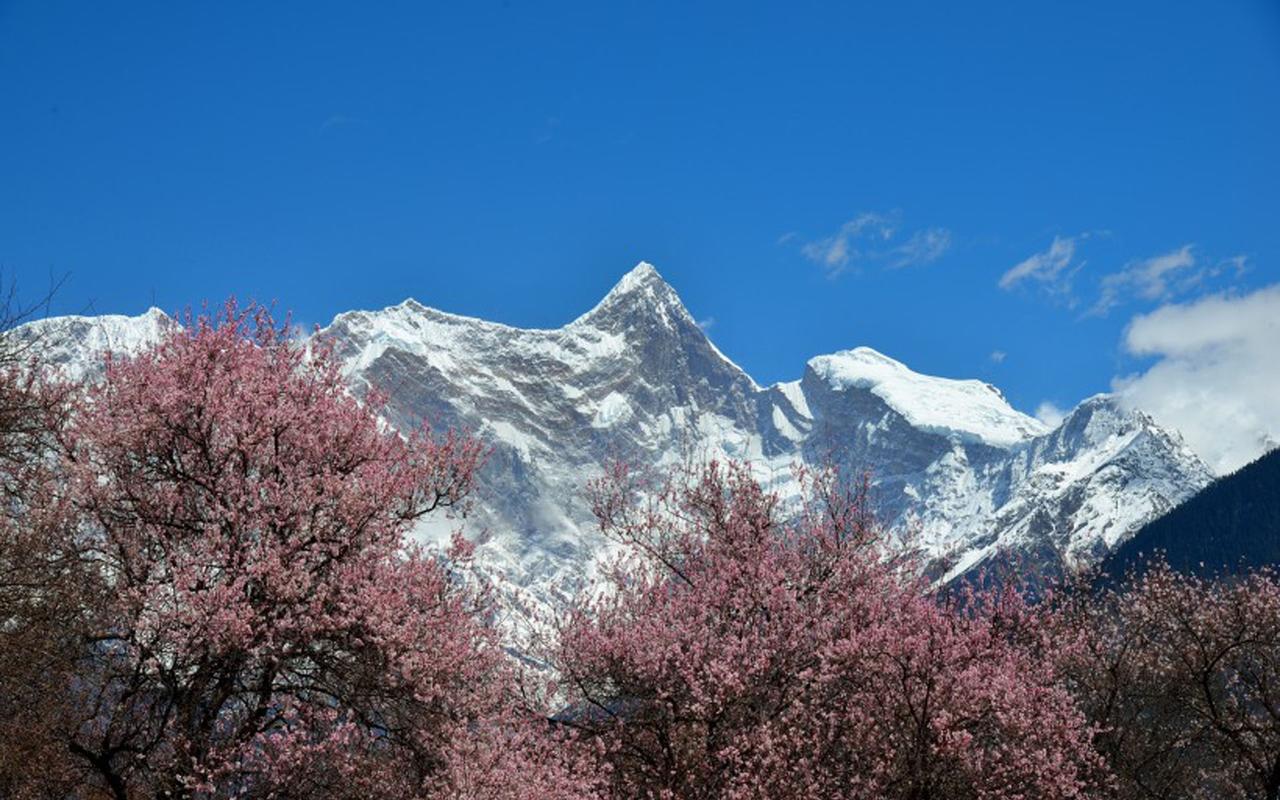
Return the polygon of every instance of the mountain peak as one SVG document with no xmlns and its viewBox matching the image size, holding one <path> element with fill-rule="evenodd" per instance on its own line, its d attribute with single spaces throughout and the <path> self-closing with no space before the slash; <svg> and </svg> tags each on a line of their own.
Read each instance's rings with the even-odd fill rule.
<svg viewBox="0 0 1280 800">
<path fill-rule="evenodd" d="M 916 427 L 963 440 L 976 441 L 996 447 L 1011 447 L 1048 431 L 1045 425 L 1011 407 L 995 387 L 978 380 L 960 380 L 930 376 L 914 372 L 903 364 L 867 346 L 810 359 L 808 366 L 815 375 L 837 390 L 854 388 L 869 391 L 877 396 Z"/>
<path fill-rule="evenodd" d="M 622 276 L 619 280 L 603 299 L 600 305 L 635 298 L 641 299 L 648 298 L 663 300 L 674 300 L 676 304 L 681 304 L 674 290 L 662 277 L 653 264 L 642 261 Z"/>
<path fill-rule="evenodd" d="M 623 276 L 609 294 L 620 292 L 629 292 L 647 285 L 666 284 L 656 268 L 648 262 L 641 261 Z"/>
<path fill-rule="evenodd" d="M 676 292 L 662 277 L 652 264 L 641 261 L 621 278 L 595 307 L 571 324 L 599 324 L 606 321 L 632 319 L 638 316 L 658 316 L 669 322 L 679 320 L 694 324 L 692 318 Z"/>
</svg>

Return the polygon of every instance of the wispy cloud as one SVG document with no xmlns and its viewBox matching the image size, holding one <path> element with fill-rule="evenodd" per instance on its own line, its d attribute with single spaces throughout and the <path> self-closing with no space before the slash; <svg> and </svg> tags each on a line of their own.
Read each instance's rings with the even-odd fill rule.
<svg viewBox="0 0 1280 800">
<path fill-rule="evenodd" d="M 1280 350 L 1280 283 L 1245 294 L 1217 293 L 1188 303 L 1166 305 L 1131 320 L 1122 343 L 1129 354 L 1158 359 L 1144 372 L 1115 378 L 1112 385 L 1124 402 L 1150 413 L 1159 421 L 1181 431 L 1188 443 L 1220 474 L 1235 469 L 1280 443 Z"/>
<path fill-rule="evenodd" d="M 535 142 L 540 145 L 548 143 L 555 137 L 561 126 L 561 120 L 559 116 L 549 116 L 543 122 L 535 138 Z"/>
<path fill-rule="evenodd" d="M 1106 235 L 1104 230 L 1069 236 L 1055 236 L 1047 249 L 1033 254 L 1004 272 L 997 283 L 999 287 L 1007 291 L 1023 286 L 1034 286 L 1053 300 L 1073 309 L 1083 303 L 1089 303 L 1080 318 L 1105 316 L 1119 306 L 1142 300 L 1149 304 L 1172 301 L 1212 288 L 1213 279 L 1229 274 L 1240 275 L 1246 270 L 1246 260 L 1242 255 L 1223 260 L 1206 260 L 1194 244 L 1187 244 L 1157 255 L 1128 261 L 1120 268 L 1082 286 L 1076 277 L 1088 262 L 1083 256 L 1087 241 L 1096 235 Z M 1097 291 L 1089 301 L 1090 287 Z"/>
<path fill-rule="evenodd" d="M 862 248 L 867 241 L 885 243 L 897 233 L 895 223 L 886 216 L 870 212 L 861 214 L 842 225 L 835 234 L 802 244 L 801 252 L 812 261 L 821 265 L 832 278 L 844 272 L 852 262 L 862 260 L 865 254 Z"/>
<path fill-rule="evenodd" d="M 1001 364 L 1007 359 L 1007 352 L 1000 350 L 995 350 L 990 353 L 989 358 L 994 364 Z"/>
<path fill-rule="evenodd" d="M 1073 287 L 1073 281 L 1076 274 L 1087 262 L 1076 260 L 1077 242 L 1087 238 L 1088 233 L 1075 236 L 1055 236 L 1048 249 L 1033 254 L 1006 271 L 998 281 L 999 287 L 1007 291 L 1026 283 L 1035 284 L 1052 297 L 1073 307 L 1076 303 Z"/>
<path fill-rule="evenodd" d="M 1035 412 L 1036 418 L 1050 427 L 1055 428 L 1062 423 L 1065 418 L 1067 412 L 1051 401 L 1044 401 L 1040 403 Z"/>
<path fill-rule="evenodd" d="M 1205 265 L 1193 244 L 1187 244 L 1163 254 L 1130 262 L 1120 271 L 1103 276 L 1098 299 L 1085 315 L 1090 316 L 1104 316 L 1117 306 L 1134 297 L 1148 301 L 1167 301 L 1202 288 L 1206 282 L 1229 271 L 1239 274 L 1244 270 L 1245 260 L 1242 256 Z"/>
<path fill-rule="evenodd" d="M 702 319 L 696 320 L 696 323 L 699 328 L 705 332 L 710 330 L 715 325 L 716 321 L 716 317 L 707 317 Z"/>
<path fill-rule="evenodd" d="M 952 236 L 950 230 L 935 227 L 917 231 L 903 244 L 893 249 L 889 266 L 894 269 L 931 263 L 941 258 L 952 246 Z"/>
<path fill-rule="evenodd" d="M 904 240 L 901 236 L 903 228 L 899 213 L 864 212 L 844 223 L 831 235 L 806 242 L 798 234 L 788 233 L 779 239 L 780 244 L 800 241 L 800 251 L 805 257 L 821 266 L 830 278 L 834 278 L 854 267 L 866 264 L 878 264 L 890 269 L 895 269 L 931 263 L 942 257 L 952 247 L 952 233 L 944 228 L 936 227 L 913 230 Z"/>
</svg>

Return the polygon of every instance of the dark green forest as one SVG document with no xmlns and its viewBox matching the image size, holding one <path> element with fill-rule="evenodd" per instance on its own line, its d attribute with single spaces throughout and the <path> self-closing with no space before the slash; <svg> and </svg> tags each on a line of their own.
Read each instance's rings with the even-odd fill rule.
<svg viewBox="0 0 1280 800">
<path fill-rule="evenodd" d="M 1235 472 L 1220 478 L 1167 514 L 1146 525 L 1135 536 L 1115 550 L 1102 565 L 1103 580 L 1114 580 L 1133 570 L 1141 570 L 1153 555 L 1162 552 L 1170 565 L 1180 572 L 1209 576 L 1225 573 L 1234 574 L 1259 566 L 1280 564 L 1280 450 L 1274 450 Z"/>
</svg>

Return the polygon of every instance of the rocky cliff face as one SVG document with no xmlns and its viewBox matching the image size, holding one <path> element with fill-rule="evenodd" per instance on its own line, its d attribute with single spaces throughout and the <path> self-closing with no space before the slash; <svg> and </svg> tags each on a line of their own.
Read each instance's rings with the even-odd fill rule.
<svg viewBox="0 0 1280 800">
<path fill-rule="evenodd" d="M 655 467 L 712 456 L 748 459 L 761 479 L 788 494 L 793 463 L 833 461 L 872 474 L 879 517 L 902 542 L 925 553 L 932 573 L 949 580 L 985 566 L 1025 564 L 1050 570 L 1095 560 L 1212 479 L 1208 469 L 1179 438 L 1139 412 L 1126 411 L 1106 395 L 1088 399 L 1053 430 L 1014 409 L 988 384 L 923 376 L 868 347 L 813 358 L 798 380 L 762 388 L 715 348 L 656 270 L 643 263 L 627 274 L 595 308 L 560 329 L 526 330 L 437 311 L 410 300 L 388 309 L 342 313 L 321 334 L 332 338 L 358 393 L 375 386 L 388 394 L 391 424 L 466 427 L 486 439 L 494 449 L 468 529 L 480 536 L 479 563 L 501 576 L 512 597 L 540 604 L 578 586 L 608 546 L 595 530 L 581 489 L 607 459 L 620 458 Z M 104 347 L 128 351 L 155 339 L 166 324 L 154 312 L 139 318 L 110 318 L 100 329 L 84 318 L 49 320 L 33 325 L 60 348 L 57 357 L 73 371 Z M 445 535 L 454 523 L 438 522 L 420 531 L 429 540 Z"/>
</svg>

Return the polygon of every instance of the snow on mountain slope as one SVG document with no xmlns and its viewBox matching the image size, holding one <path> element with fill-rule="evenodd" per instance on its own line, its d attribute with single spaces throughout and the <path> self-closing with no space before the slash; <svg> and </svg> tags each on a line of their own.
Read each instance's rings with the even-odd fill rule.
<svg viewBox="0 0 1280 800">
<path fill-rule="evenodd" d="M 927 376 L 913 372 L 902 364 L 867 347 L 859 347 L 852 350 L 814 358 L 808 363 L 815 373 L 832 384 L 868 388 L 917 428 L 997 446 L 1006 447 L 1046 433 L 1049 428 L 1037 420 L 1014 410 L 995 386 L 974 380 L 957 380 Z"/>
<path fill-rule="evenodd" d="M 494 452 L 483 473 L 474 516 L 465 525 L 479 539 L 478 564 L 502 577 L 510 598 L 518 604 L 551 605 L 580 586 L 609 546 L 596 531 L 582 489 L 607 460 L 619 458 L 658 469 L 690 459 L 721 457 L 748 459 L 761 480 L 786 494 L 794 493 L 790 466 L 827 461 L 872 473 L 877 514 L 893 535 L 928 558 L 930 573 L 950 580 L 976 568 L 1027 565 L 1054 570 L 1092 561 L 1210 480 L 1209 471 L 1179 437 L 1103 395 L 1088 399 L 1052 430 L 1009 406 L 998 390 L 982 382 L 928 377 L 866 347 L 811 359 L 799 379 L 763 388 L 715 347 L 652 265 L 642 264 L 631 271 L 593 309 L 558 329 L 523 329 L 442 312 L 410 300 L 381 310 L 340 313 L 320 334 L 331 338 L 358 394 L 377 386 L 389 395 L 388 420 L 402 428 L 422 423 L 470 429 L 491 443 Z M 155 311 L 132 318 L 66 318 L 39 323 L 55 361 L 89 374 L 101 348 L 134 350 L 157 337 L 167 319 Z M 446 535 L 457 522 L 439 519 L 418 533 L 431 541 Z"/>
<path fill-rule="evenodd" d="M 785 493 L 792 493 L 790 466 L 797 461 L 816 463 L 830 459 L 873 475 L 878 514 L 893 533 L 929 558 L 931 572 L 951 577 L 1006 556 L 1043 558 L 1053 570 L 1089 561 L 1209 480 L 1207 470 L 1176 436 L 1105 398 L 1093 398 L 1053 430 L 1009 406 L 997 389 L 982 382 L 928 377 L 866 347 L 811 359 L 801 379 L 763 388 L 716 349 L 653 267 L 643 263 L 625 276 L 595 308 L 559 329 L 526 330 L 445 314 L 411 301 L 380 311 L 342 313 L 323 334 L 334 337 L 358 387 L 377 385 L 389 391 L 395 424 L 414 424 L 422 419 L 473 428 L 495 445 L 495 456 L 485 474 L 478 521 L 490 531 L 480 555 L 539 601 L 579 584 L 606 546 L 595 531 L 580 489 L 610 457 L 658 468 L 692 457 L 726 456 L 750 459 L 759 478 Z"/>
<path fill-rule="evenodd" d="M 1011 498 L 994 511 L 987 531 L 964 543 L 965 563 L 952 564 L 945 576 L 947 580 L 979 565 L 1017 567 L 1020 562 L 1055 567 L 1095 563 L 1152 519 L 1157 518 L 1212 480 L 1212 473 L 1179 436 L 1158 426 L 1146 413 L 1125 410 L 1114 396 L 1096 395 L 1077 406 L 1056 429 L 1018 449 L 1009 463 Z"/>
<path fill-rule="evenodd" d="M 483 476 L 477 510 L 468 527 L 485 529 L 479 559 L 544 600 L 581 582 L 587 568 L 608 547 L 595 531 L 582 488 L 607 460 L 617 457 L 652 465 L 683 459 L 687 447 L 718 455 L 759 459 L 783 439 L 774 433 L 766 443 L 754 432 L 763 408 L 755 382 L 711 345 L 669 286 L 646 264 L 629 273 L 596 307 L 560 329 L 521 329 L 438 312 L 411 300 L 379 311 L 341 313 L 321 335 L 332 337 L 358 391 L 377 386 L 389 393 L 388 418 L 397 426 L 413 426 L 426 419 L 434 425 L 467 428 L 486 438 L 495 449 Z M 429 539 L 444 536 L 448 525 L 438 523 L 422 531 Z"/>
<path fill-rule="evenodd" d="M 165 330 L 178 323 L 157 308 L 153 307 L 141 315 L 63 316 L 37 320 L 15 328 L 11 334 L 27 346 L 39 348 L 43 361 L 56 367 L 68 378 L 74 380 L 98 374 L 103 366 L 105 353 L 134 354 L 159 341 Z"/>
</svg>

